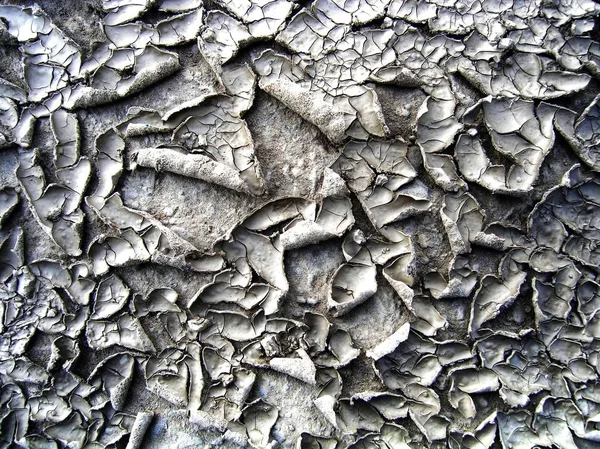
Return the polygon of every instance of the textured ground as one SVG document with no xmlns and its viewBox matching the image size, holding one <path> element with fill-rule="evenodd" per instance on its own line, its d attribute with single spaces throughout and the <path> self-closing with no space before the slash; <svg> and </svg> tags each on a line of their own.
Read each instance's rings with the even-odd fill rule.
<svg viewBox="0 0 600 449">
<path fill-rule="evenodd" d="M 600 64 L 599 4 L 594 1 L 376 0 L 295 2 L 290 0 L 44 0 L 36 2 L 0 0 L 0 448 L 190 448 L 459 449 L 595 448 L 600 444 Z"/>
</svg>

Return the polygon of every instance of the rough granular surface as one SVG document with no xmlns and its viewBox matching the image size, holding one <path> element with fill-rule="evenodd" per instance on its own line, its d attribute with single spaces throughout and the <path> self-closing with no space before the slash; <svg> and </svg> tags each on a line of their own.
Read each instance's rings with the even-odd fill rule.
<svg viewBox="0 0 600 449">
<path fill-rule="evenodd" d="M 0 448 L 83 449 L 289 448 L 294 449 L 592 449 L 600 446 L 600 5 L 594 0 L 41 0 L 0 0 Z"/>
</svg>

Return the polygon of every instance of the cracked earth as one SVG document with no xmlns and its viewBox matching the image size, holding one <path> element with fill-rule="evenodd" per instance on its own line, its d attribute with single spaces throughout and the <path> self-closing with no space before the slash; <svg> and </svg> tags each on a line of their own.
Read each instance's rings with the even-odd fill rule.
<svg viewBox="0 0 600 449">
<path fill-rule="evenodd" d="M 374 449 L 593 449 L 600 445 L 600 3 L 589 0 L 83 0 L 0 1 L 0 448 L 59 449 L 215 448 Z"/>
</svg>

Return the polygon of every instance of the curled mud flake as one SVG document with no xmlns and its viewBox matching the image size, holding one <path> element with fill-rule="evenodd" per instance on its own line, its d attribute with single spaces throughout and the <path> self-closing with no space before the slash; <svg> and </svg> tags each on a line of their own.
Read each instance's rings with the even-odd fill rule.
<svg viewBox="0 0 600 449">
<path fill-rule="evenodd" d="M 493 371 L 486 369 L 478 370 L 474 368 L 457 368 L 449 372 L 450 382 L 450 388 L 448 393 L 448 397 L 451 405 L 461 413 L 465 418 L 470 419 L 475 418 L 477 411 L 474 402 L 470 394 L 497 391 L 500 387 L 498 376 Z"/>
<path fill-rule="evenodd" d="M 567 141 L 571 147 L 585 164 L 596 170 L 600 170 L 600 135 L 597 124 L 598 119 L 600 116 L 600 108 L 598 104 L 600 96 L 597 96 L 588 106 L 578 118 L 573 111 L 565 109 L 559 109 L 556 114 L 555 119 L 555 124 L 559 132 Z"/>
<path fill-rule="evenodd" d="M 0 442 L 7 447 L 8 447 L 18 441 L 23 441 L 28 429 L 29 419 L 29 411 L 25 408 L 18 409 L 10 410 L 5 413 L 0 422 L 0 429 L 3 431 L 0 435 Z"/>
<path fill-rule="evenodd" d="M 158 3 L 158 10 L 165 12 L 182 12 L 187 11 L 198 8 L 202 5 L 202 0 L 160 0 Z"/>
<path fill-rule="evenodd" d="M 103 8 L 107 13 L 103 21 L 108 25 L 112 26 L 130 22 L 141 16 L 143 14 L 149 9 L 153 2 L 153 0 L 104 0 L 103 4 Z"/>
<path fill-rule="evenodd" d="M 399 344 L 406 340 L 408 337 L 411 326 L 410 323 L 405 323 L 398 329 L 392 334 L 383 341 L 374 347 L 367 351 L 367 356 L 372 358 L 373 360 L 377 360 L 395 350 Z"/>
<path fill-rule="evenodd" d="M 202 358 L 204 367 L 213 381 L 225 381 L 232 373 L 232 363 L 220 354 L 216 349 L 209 347 L 205 347 L 202 352 Z"/>
<path fill-rule="evenodd" d="M 493 147 L 503 156 L 515 164 L 507 171 L 502 165 L 493 165 L 484 151 L 480 142 L 476 137 L 461 135 L 455 149 L 455 155 L 459 163 L 459 168 L 467 180 L 476 182 L 495 192 L 511 194 L 522 194 L 530 189 L 537 179 L 540 168 L 546 156 L 550 151 L 554 143 L 553 121 L 557 112 L 556 108 L 546 103 L 541 103 L 536 107 L 532 101 L 520 100 L 492 100 L 488 103 L 483 103 L 484 119 L 492 140 Z"/>
<path fill-rule="evenodd" d="M 36 151 L 24 151 L 19 154 L 19 165 L 16 171 L 17 176 L 29 201 L 33 213 L 42 227 L 53 240 L 70 255 L 77 256 L 81 254 L 80 243 L 81 238 L 80 231 L 83 221 L 83 213 L 79 207 L 83 195 L 77 191 L 85 188 L 90 172 L 89 160 L 80 159 L 80 164 L 87 162 L 81 171 L 76 169 L 69 174 L 75 177 L 75 190 L 69 187 L 58 184 L 51 184 L 46 186 L 45 176 L 37 161 L 38 156 Z"/>
<path fill-rule="evenodd" d="M 136 93 L 149 86 L 174 73 L 181 68 L 178 55 L 144 43 L 139 51 L 135 52 L 133 68 L 130 75 L 124 78 L 115 70 L 103 65 L 93 73 L 90 85 L 77 84 L 68 91 L 64 94 L 63 107 L 68 110 L 89 107 L 109 103 Z"/>
<path fill-rule="evenodd" d="M 436 345 L 431 341 L 418 336 L 415 332 L 410 332 L 408 338 L 403 342 L 392 352 L 384 356 L 375 362 L 374 366 L 387 387 L 393 389 L 400 389 L 404 391 L 411 385 L 420 385 L 426 387 L 430 386 L 436 379 L 442 370 L 442 366 L 436 353 Z"/>
<path fill-rule="evenodd" d="M 463 76 L 475 87 L 487 95 L 498 97 L 534 99 L 549 99 L 561 97 L 582 90 L 587 86 L 591 79 L 590 75 L 560 70 L 555 62 L 548 57 L 527 53 L 517 53 L 513 56 L 508 57 L 506 63 L 497 68 L 492 68 L 487 61 L 472 61 L 462 57 L 458 63 L 458 72 Z"/>
<path fill-rule="evenodd" d="M 119 264 L 110 266 L 120 266 L 137 263 L 144 261 L 148 258 L 153 262 L 167 265 L 182 269 L 191 269 L 195 271 L 216 271 L 222 268 L 223 262 L 221 256 L 208 254 L 202 255 L 198 249 L 189 242 L 148 214 L 125 207 L 119 193 L 115 193 L 106 199 L 98 196 L 90 196 L 86 198 L 86 203 L 95 211 L 102 221 L 114 228 L 121 230 L 122 240 L 127 240 L 133 245 L 141 240 L 146 247 L 132 253 L 129 258 L 123 257 Z M 99 267 L 103 262 L 97 262 Z"/>
<path fill-rule="evenodd" d="M 196 343 L 189 343 L 184 351 L 172 348 L 166 349 L 156 356 L 149 358 L 146 363 L 145 370 L 146 382 L 149 389 L 170 402 L 180 407 L 185 407 L 189 410 L 198 410 L 204 382 L 202 375 L 200 353 L 200 346 Z"/>
<path fill-rule="evenodd" d="M 40 386 L 44 385 L 49 381 L 50 377 L 46 370 L 26 357 L 13 357 L 9 359 L 3 358 L 0 362 L 0 374 L 7 376 L 15 382 L 21 382 L 27 384 L 39 385 Z"/>
<path fill-rule="evenodd" d="M 28 401 L 28 404 L 30 408 L 30 418 L 34 421 L 44 421 L 58 423 L 70 416 L 71 410 L 67 402 L 52 391 L 46 390 L 41 395 L 30 397 Z"/>
<path fill-rule="evenodd" d="M 532 422 L 533 418 L 528 411 L 521 410 L 516 412 L 506 413 L 498 413 L 497 419 L 499 431 L 500 440 L 504 449 L 523 449 L 538 446 L 551 446 L 552 442 L 546 437 L 537 433 L 532 427 Z"/>
<path fill-rule="evenodd" d="M 336 449 L 338 442 L 336 439 L 312 435 L 304 431 L 298 438 L 296 442 L 296 449 L 311 449 L 315 448 L 322 449 Z"/>
<path fill-rule="evenodd" d="M 19 201 L 19 197 L 17 193 L 14 188 L 8 187 L 0 189 L 0 226 L 2 225 L 16 207 Z"/>
<path fill-rule="evenodd" d="M 244 47 L 255 41 L 255 39 L 250 33 L 246 25 L 236 19 L 221 11 L 213 10 L 207 13 L 206 20 L 206 27 L 201 32 L 198 38 L 198 46 L 207 59 L 216 70 L 236 56 L 239 50 Z"/>
<path fill-rule="evenodd" d="M 379 433 L 369 433 L 361 437 L 354 443 L 349 446 L 348 449 L 369 449 L 373 448 L 390 449 L 410 449 L 409 443 L 413 442 L 413 439 L 407 429 L 400 425 L 386 422 L 382 427 Z"/>
<path fill-rule="evenodd" d="M 338 409 L 336 414 L 337 426 L 343 434 L 353 434 L 357 433 L 359 429 L 374 432 L 378 432 L 385 422 L 379 414 L 369 403 L 359 399 L 355 400 L 345 399 L 341 399 L 338 403 Z"/>
<path fill-rule="evenodd" d="M 61 108 L 50 116 L 50 121 L 56 142 L 54 158 L 54 162 L 57 169 L 61 169 L 75 165 L 79 160 L 79 147 L 80 143 L 79 124 L 76 115 L 69 113 Z"/>
<path fill-rule="evenodd" d="M 426 154 L 438 153 L 446 148 L 452 143 L 457 132 L 462 129 L 462 124 L 458 122 L 455 116 L 456 101 L 453 93 L 448 86 L 447 88 L 438 88 L 432 96 L 428 97 L 420 109 L 417 124 L 417 142 L 423 153 Z"/>
<path fill-rule="evenodd" d="M 175 304 L 179 294 L 174 290 L 169 288 L 160 288 L 151 291 L 145 298 L 140 295 L 134 295 L 133 307 L 136 317 L 141 317 L 146 316 L 151 313 L 157 313 L 159 314 L 173 312 L 180 312 L 180 308 Z"/>
<path fill-rule="evenodd" d="M 330 323 L 323 315 L 311 312 L 305 312 L 304 315 L 303 322 L 308 328 L 304 336 L 303 337 L 309 349 L 309 353 L 312 355 L 327 350 L 327 340 L 330 329 Z"/>
<path fill-rule="evenodd" d="M 442 316 L 434 306 L 433 302 L 429 298 L 422 296 L 413 296 L 411 304 L 411 308 L 416 318 L 416 320 L 410 323 L 410 327 L 415 330 L 426 336 L 432 337 L 436 335 L 437 331 L 446 327 L 447 323 L 446 319 Z"/>
<path fill-rule="evenodd" d="M 249 231 L 242 227 L 238 227 L 233 233 L 233 238 L 238 242 L 245 247 L 249 264 L 259 276 L 273 286 L 284 292 L 288 291 L 288 282 L 285 273 L 283 258 L 283 250 L 279 246 L 277 239 L 272 240 L 260 234 Z"/>
<path fill-rule="evenodd" d="M 547 246 L 567 254 L 575 260 L 588 265 L 594 265 L 599 259 L 596 247 L 598 224 L 596 218 L 598 206 L 598 180 L 596 175 L 585 175 L 580 166 L 575 166 L 565 176 L 562 184 L 546 192 L 543 199 L 534 209 L 529 218 L 529 227 L 530 231 L 539 244 Z"/>
<path fill-rule="evenodd" d="M 406 395 L 415 401 L 409 411 L 411 419 L 425 436 L 429 442 L 447 439 L 447 429 L 449 425 L 448 419 L 439 414 L 440 410 L 440 401 L 438 396 L 433 390 L 417 385 L 412 385 L 407 388 Z"/>
<path fill-rule="evenodd" d="M 378 176 L 370 189 L 357 193 L 357 197 L 370 220 L 376 228 L 383 232 L 382 228 L 391 223 L 422 213 L 429 211 L 432 205 L 429 199 L 429 190 L 427 186 L 420 181 L 416 180 L 405 186 L 399 179 L 392 177 L 385 176 Z"/>
<path fill-rule="evenodd" d="M 146 433 L 151 424 L 154 417 L 154 412 L 147 412 L 141 411 L 137 413 L 137 414 L 134 422 L 132 426 L 130 435 L 127 444 L 126 449 L 140 449 Z"/>
<path fill-rule="evenodd" d="M 566 70 L 577 71 L 583 68 L 587 69 L 596 79 L 600 74 L 600 44 L 596 41 L 586 36 L 576 36 L 564 38 L 559 32 L 555 32 L 552 37 L 556 40 L 550 45 L 544 47 L 550 47 L 550 51 L 556 59 Z M 573 26 L 577 26 L 574 21 Z"/>
<path fill-rule="evenodd" d="M 384 392 L 380 393 L 367 391 L 352 396 L 352 400 L 359 399 L 367 402 L 381 414 L 386 420 L 390 420 L 406 418 L 408 414 L 410 402 L 406 397 L 400 394 Z"/>
<path fill-rule="evenodd" d="M 228 64 L 222 67 L 221 78 L 227 92 L 233 99 L 232 109 L 237 115 L 241 116 L 252 107 L 254 101 L 257 82 L 257 77 L 248 64 Z"/>
<path fill-rule="evenodd" d="M 269 361 L 269 366 L 276 371 L 278 371 L 313 385 L 315 384 L 316 369 L 314 363 L 304 349 L 298 349 L 294 355 L 294 357 L 288 357 L 284 358 L 278 357 L 274 358 Z"/>
<path fill-rule="evenodd" d="M 270 435 L 271 431 L 277 420 L 279 413 L 277 408 L 261 399 L 258 399 L 247 406 L 243 411 L 243 419 L 251 446 L 258 449 L 269 448 L 271 443 Z"/>
<path fill-rule="evenodd" d="M 334 143 L 341 143 L 348 137 L 365 139 L 371 135 L 378 137 L 385 137 L 389 132 L 383 116 L 377 95 L 373 89 L 358 85 L 350 86 L 338 95 L 333 95 L 315 85 L 309 75 L 299 66 L 294 64 L 288 57 L 271 50 L 267 50 L 254 60 L 254 67 L 259 76 L 259 87 L 282 102 L 305 119 L 316 126 Z"/>
<path fill-rule="evenodd" d="M 287 225 L 280 237 L 279 241 L 282 247 L 286 250 L 299 248 L 333 238 L 340 237 L 353 225 L 354 221 L 351 202 L 347 196 L 333 196 L 323 199 L 319 209 L 317 209 L 318 205 L 313 203 L 310 208 L 305 213 L 298 216 Z"/>
<path fill-rule="evenodd" d="M 435 3 L 425 2 L 421 2 L 417 0 L 392 0 L 389 5 L 386 15 L 392 18 L 402 19 L 412 23 L 424 23 L 430 19 L 435 18 L 437 13 L 437 6 Z"/>
<path fill-rule="evenodd" d="M 76 361 L 80 354 L 80 350 L 78 342 L 75 340 L 66 336 L 58 336 L 52 343 L 50 359 L 48 362 L 47 369 L 51 371 L 61 366 L 65 369 L 70 369 L 71 365 Z"/>
<path fill-rule="evenodd" d="M 105 35 L 112 46 L 118 49 L 131 47 L 132 49 L 143 50 L 149 43 L 156 31 L 150 26 L 138 20 L 137 22 L 128 24 L 114 25 L 103 24 L 102 28 Z M 110 72 L 104 72 L 100 70 L 103 76 Z"/>
<path fill-rule="evenodd" d="M 23 44 L 20 48 L 23 55 L 24 73 L 25 82 L 29 85 L 28 100 L 35 102 L 42 101 L 52 93 L 67 86 L 70 78 L 78 75 L 81 62 L 81 56 L 78 48 L 73 41 L 68 38 L 52 24 L 51 20 L 37 7 L 22 8 L 17 6 L 2 6 L 0 10 L 0 18 L 8 23 L 8 33 Z"/>
<path fill-rule="evenodd" d="M 472 335 L 476 334 L 483 324 L 497 316 L 502 309 L 510 305 L 518 296 L 522 285 L 525 281 L 527 277 L 527 273 L 523 271 L 518 260 L 513 257 L 518 254 L 511 250 L 503 259 L 499 265 L 499 275 L 487 275 L 482 278 L 481 283 L 475 295 L 473 302 L 469 327 L 469 331 Z"/>
<path fill-rule="evenodd" d="M 109 318 L 121 310 L 125 305 L 129 299 L 130 291 L 120 278 L 115 275 L 111 275 L 100 282 L 96 291 L 93 311 L 90 317 L 93 320 L 101 320 Z"/>
<path fill-rule="evenodd" d="M 87 429 L 84 426 L 84 421 L 81 415 L 77 412 L 73 412 L 68 418 L 59 423 L 50 425 L 44 428 L 44 433 L 53 439 L 62 443 L 63 445 L 67 446 L 83 447 L 88 435 Z"/>
<path fill-rule="evenodd" d="M 479 205 L 473 196 L 467 193 L 462 193 L 458 194 L 448 194 L 444 196 L 444 204 L 440 212 L 442 219 L 453 253 L 457 255 L 471 252 L 471 243 L 476 243 L 482 236 L 483 223 L 485 216 Z"/>
<path fill-rule="evenodd" d="M 92 261 L 93 270 L 96 275 L 101 275 L 107 273 L 111 267 L 119 267 L 135 265 L 150 261 L 151 255 L 147 246 L 144 237 L 147 237 L 149 246 L 156 241 L 157 233 L 149 232 L 139 234 L 132 230 L 122 232 L 121 237 L 114 237 L 103 235 L 96 238 L 89 247 L 88 254 Z"/>
<path fill-rule="evenodd" d="M 396 179 L 396 183 L 399 187 L 415 179 L 417 174 L 407 158 L 408 145 L 401 139 L 386 141 L 373 139 L 366 142 L 358 141 L 350 141 L 344 146 L 343 153 L 331 167 L 346 180 L 350 189 L 356 193 L 363 192 L 372 187 L 373 182 L 380 184 L 389 179 Z"/>
<path fill-rule="evenodd" d="M 310 201 L 298 198 L 288 198 L 280 200 L 276 200 L 268 203 L 253 213 L 242 222 L 243 227 L 251 231 L 262 232 L 283 222 L 291 220 L 299 216 L 306 217 L 314 216 L 314 205 Z"/>
<path fill-rule="evenodd" d="M 204 11 L 202 7 L 196 10 L 166 19 L 158 22 L 155 27 L 155 34 L 151 40 L 152 44 L 162 46 L 176 46 L 194 40 L 198 35 L 203 25 L 203 21 Z"/>
<path fill-rule="evenodd" d="M 91 374 L 88 383 L 96 389 L 100 389 L 109 397 L 107 398 L 115 410 L 122 410 L 125 405 L 130 385 L 132 381 L 135 361 L 135 359 L 132 355 L 125 353 L 120 353 L 109 357 L 98 364 L 98 365 Z"/>
<path fill-rule="evenodd" d="M 294 3 L 287 0 L 247 0 L 243 1 L 219 0 L 219 3 L 240 20 L 244 22 L 248 27 L 250 34 L 256 38 L 267 38 L 272 37 L 281 29 L 294 7 Z"/>
<path fill-rule="evenodd" d="M 472 449 L 490 449 L 496 441 L 497 428 L 498 426 L 496 422 L 496 414 L 495 412 L 480 424 L 473 433 L 467 432 L 454 431 L 450 433 L 449 444 L 451 449 L 465 448 Z"/>
<path fill-rule="evenodd" d="M 206 315 L 207 319 L 213 322 L 219 334 L 228 339 L 235 341 L 249 341 L 261 336 L 264 333 L 266 324 L 265 314 L 263 310 L 259 310 L 249 317 L 243 314 L 234 312 L 220 312 L 211 310 Z"/>
<path fill-rule="evenodd" d="M 346 263 L 342 264 L 336 271 L 333 276 L 329 292 L 328 303 L 328 307 L 335 316 L 343 315 L 364 302 L 372 296 L 377 291 L 377 284 L 376 280 L 377 270 L 369 255 L 367 250 L 363 249 L 355 256 Z"/>
<path fill-rule="evenodd" d="M 227 422 L 238 420 L 242 415 L 242 411 L 243 405 L 248 397 L 256 379 L 256 375 L 253 372 L 240 368 L 234 370 L 230 380 L 226 383 L 215 383 L 209 387 L 204 401 L 203 401 L 201 410 L 209 413 L 214 416 Z"/>
<path fill-rule="evenodd" d="M 190 304 L 199 301 L 205 304 L 234 303 L 246 310 L 250 310 L 258 306 L 264 306 L 268 308 L 265 312 L 269 315 L 275 312 L 278 308 L 272 309 L 266 306 L 272 303 L 278 304 L 283 295 L 282 291 L 265 284 L 256 283 L 247 287 L 232 285 L 230 280 L 220 281 L 219 279 L 226 277 L 228 272 L 217 275 L 214 282 L 204 287 L 195 295 Z"/>
<path fill-rule="evenodd" d="M 341 329 L 337 329 L 333 330 L 330 330 L 326 351 L 319 354 L 314 357 L 314 361 L 317 366 L 337 369 L 347 365 L 359 356 L 361 352 L 358 348 L 354 347 L 351 336 L 345 331 Z"/>
<path fill-rule="evenodd" d="M 201 154 L 188 153 L 176 147 L 169 148 L 165 147 L 162 148 L 145 148 L 138 150 L 135 154 L 134 159 L 136 164 L 143 167 L 153 168 L 158 171 L 166 171 L 201 180 L 212 183 L 217 184 L 242 193 L 250 194 L 251 192 L 237 170 L 226 165 L 215 161 L 208 156 Z"/>
<path fill-rule="evenodd" d="M 95 142 L 96 152 L 96 169 L 98 180 L 98 184 L 94 196 L 102 198 L 108 198 L 114 191 L 123 171 L 123 152 L 125 148 L 125 143 L 123 139 L 115 129 L 110 129 L 97 137 Z"/>
<path fill-rule="evenodd" d="M 126 312 L 109 320 L 88 320 L 86 327 L 86 334 L 88 343 L 91 348 L 98 349 L 104 349 L 116 345 L 142 352 L 147 352 L 151 353 L 155 352 L 154 346 L 137 319 Z"/>
<path fill-rule="evenodd" d="M 219 96 L 208 98 L 198 106 L 175 113 L 163 126 L 168 129 L 174 129 L 172 139 L 174 145 L 157 148 L 144 148 L 136 150 L 132 155 L 132 164 L 153 168 L 158 171 L 163 170 L 221 185 L 243 193 L 261 195 L 266 191 L 259 164 L 254 153 L 254 144 L 246 123 L 240 116 L 248 100 L 243 97 L 248 94 L 243 79 L 238 86 L 231 86 L 234 96 Z M 236 80 L 228 80 L 234 84 Z"/>
<path fill-rule="evenodd" d="M 277 42 L 295 52 L 308 54 L 310 57 L 315 59 L 331 50 L 343 37 L 352 28 L 347 24 L 338 24 L 323 11 L 313 8 L 309 9 L 303 8 L 292 18 L 288 24 L 276 37 Z"/>
<path fill-rule="evenodd" d="M 9 233 L 7 237 L 2 240 L 0 244 L 0 278 L 4 284 L 8 286 L 10 278 L 14 276 L 18 276 L 17 270 L 24 266 L 25 262 L 24 257 L 24 236 L 22 228 L 15 228 Z"/>
<path fill-rule="evenodd" d="M 504 402 L 512 407 L 523 407 L 528 404 L 530 396 L 545 390 L 563 395 L 565 390 L 560 383 L 565 381 L 562 374 L 555 364 L 552 364 L 545 354 L 544 345 L 529 333 L 524 332 L 522 336 L 514 334 L 492 334 L 478 341 L 476 345 L 478 353 L 482 359 L 483 366 L 494 371 L 498 376 L 501 383 L 500 396 Z M 551 377 L 555 376 L 556 383 Z M 552 373 L 548 375 L 542 373 Z"/>
</svg>

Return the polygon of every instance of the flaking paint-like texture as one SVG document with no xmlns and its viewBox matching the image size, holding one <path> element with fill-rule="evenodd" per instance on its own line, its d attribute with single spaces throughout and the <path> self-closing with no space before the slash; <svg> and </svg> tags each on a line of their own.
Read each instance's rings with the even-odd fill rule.
<svg viewBox="0 0 600 449">
<path fill-rule="evenodd" d="M 83 0 L 75 7 L 68 0 L 2 1 L 0 10 L 0 448 L 134 449 L 139 448 L 449 449 L 594 448 L 600 444 L 600 173 L 600 45 L 598 39 L 600 6 L 595 1 L 439 0 L 308 1 L 268 0 Z"/>
</svg>

